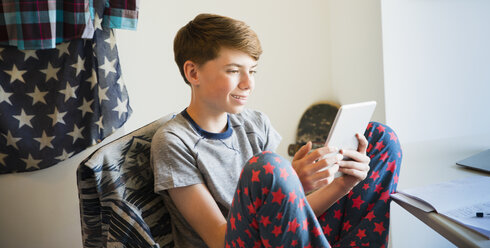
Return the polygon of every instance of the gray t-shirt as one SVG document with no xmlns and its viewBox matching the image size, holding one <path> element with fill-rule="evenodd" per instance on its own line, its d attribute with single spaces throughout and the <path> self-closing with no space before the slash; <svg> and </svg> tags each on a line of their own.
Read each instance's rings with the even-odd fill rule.
<svg viewBox="0 0 490 248">
<path fill-rule="evenodd" d="M 160 193 L 163 197 L 171 217 L 173 237 L 176 247 L 205 247 L 205 243 L 185 220 L 178 210 L 168 194 L 167 189 L 182 187 L 198 184 L 205 184 L 225 217 L 227 217 L 241 171 L 246 162 L 255 154 L 267 150 L 275 151 L 281 139 L 280 135 L 273 129 L 268 118 L 259 111 L 246 109 L 241 113 L 228 115 L 228 121 L 227 130 L 222 133 L 209 133 L 199 127 L 190 117 L 185 110 L 160 128 L 154 135 L 151 146 L 151 162 L 154 172 L 155 192 Z"/>
</svg>

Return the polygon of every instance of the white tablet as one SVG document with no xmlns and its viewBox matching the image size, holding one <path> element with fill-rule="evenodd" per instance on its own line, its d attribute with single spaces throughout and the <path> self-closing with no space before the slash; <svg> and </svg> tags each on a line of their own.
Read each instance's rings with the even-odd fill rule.
<svg viewBox="0 0 490 248">
<path fill-rule="evenodd" d="M 346 149 L 357 150 L 358 146 L 358 141 L 355 135 L 357 133 L 364 134 L 364 133 L 376 107 L 376 101 L 369 101 L 354 104 L 342 105 L 338 111 L 327 138 L 325 145 L 336 147 L 340 149 Z"/>
</svg>

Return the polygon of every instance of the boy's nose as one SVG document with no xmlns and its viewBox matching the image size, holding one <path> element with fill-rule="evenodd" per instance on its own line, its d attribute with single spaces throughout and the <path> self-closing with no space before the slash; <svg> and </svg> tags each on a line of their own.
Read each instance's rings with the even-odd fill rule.
<svg viewBox="0 0 490 248">
<path fill-rule="evenodd" d="M 244 90 L 253 89 L 254 80 L 252 75 L 246 74 L 243 76 L 242 76 L 241 80 L 238 86 L 240 89 Z"/>
</svg>

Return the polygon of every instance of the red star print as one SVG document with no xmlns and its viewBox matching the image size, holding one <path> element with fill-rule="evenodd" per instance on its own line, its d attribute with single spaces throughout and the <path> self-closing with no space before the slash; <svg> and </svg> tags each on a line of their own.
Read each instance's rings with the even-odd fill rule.
<svg viewBox="0 0 490 248">
<path fill-rule="evenodd" d="M 289 198 L 288 202 L 294 203 L 294 202 L 297 197 L 297 194 L 296 196 L 294 189 L 293 191 L 289 193 Z"/>
<path fill-rule="evenodd" d="M 252 173 L 253 173 L 251 181 L 254 182 L 260 182 L 259 175 L 261 171 L 259 170 L 260 171 L 256 171 L 252 169 Z"/>
<path fill-rule="evenodd" d="M 385 218 L 389 219 L 390 215 L 390 213 L 388 211 L 385 215 Z"/>
<path fill-rule="evenodd" d="M 247 207 L 248 209 L 250 214 L 255 214 L 256 212 L 256 210 L 252 203 L 250 203 Z"/>
<path fill-rule="evenodd" d="M 281 159 L 279 157 L 275 157 L 274 159 L 277 163 L 281 163 Z"/>
<path fill-rule="evenodd" d="M 286 172 L 288 171 L 284 168 L 279 168 L 279 169 L 281 172 L 280 177 L 285 179 L 286 180 L 288 179 L 286 178 L 290 175 Z"/>
<path fill-rule="evenodd" d="M 309 220 L 305 219 L 302 224 L 303 224 L 302 230 L 307 230 L 308 228 L 308 221 Z"/>
<path fill-rule="evenodd" d="M 366 216 L 365 218 L 370 220 L 368 221 L 372 221 L 373 218 L 375 218 L 374 212 L 372 211 L 370 211 Z"/>
<path fill-rule="evenodd" d="M 305 205 L 304 197 L 303 199 L 302 197 L 299 201 L 298 206 L 301 210 L 302 210 L 302 209 Z"/>
<path fill-rule="evenodd" d="M 227 248 L 231 248 L 231 246 L 227 243 L 225 247 Z"/>
<path fill-rule="evenodd" d="M 383 143 L 383 141 L 379 141 L 381 142 L 377 142 L 375 148 L 375 150 L 377 150 L 381 151 L 385 146 Z"/>
<path fill-rule="evenodd" d="M 236 222 L 235 224 L 236 220 L 233 216 L 233 214 L 230 219 L 231 226 L 232 230 L 236 230 Z"/>
<path fill-rule="evenodd" d="M 244 189 L 244 194 L 248 196 L 249 192 L 248 188 L 246 186 Z"/>
<path fill-rule="evenodd" d="M 373 203 L 372 203 L 368 204 L 367 212 L 368 211 L 372 210 L 375 204 Z"/>
<path fill-rule="evenodd" d="M 385 162 L 385 161 L 389 156 L 388 157 L 388 152 L 386 152 L 380 156 L 380 160 L 384 162 Z"/>
<path fill-rule="evenodd" d="M 350 191 L 348 194 L 348 198 L 350 199 L 354 193 L 352 192 L 354 191 Z"/>
<path fill-rule="evenodd" d="M 312 248 L 311 243 L 308 244 L 308 245 L 303 248 Z"/>
<path fill-rule="evenodd" d="M 254 205 L 255 209 L 258 209 L 262 204 L 262 203 L 261 199 L 257 197 L 255 201 L 254 200 Z"/>
<path fill-rule="evenodd" d="M 241 213 L 237 213 L 237 218 L 240 222 L 242 219 L 242 218 L 240 214 Z"/>
<path fill-rule="evenodd" d="M 262 247 L 262 243 L 259 241 L 255 241 L 254 243 L 254 247 L 252 248 L 261 248 Z"/>
<path fill-rule="evenodd" d="M 252 164 L 257 162 L 258 158 L 258 157 L 255 156 L 253 157 L 249 160 L 249 164 Z"/>
<path fill-rule="evenodd" d="M 298 244 L 297 240 L 293 240 L 291 244 L 291 246 L 296 246 Z"/>
<path fill-rule="evenodd" d="M 387 171 L 391 171 L 393 174 L 396 168 L 396 160 L 395 160 L 391 162 L 388 162 L 388 166 L 386 170 Z"/>
<path fill-rule="evenodd" d="M 364 229 L 359 229 L 357 234 L 355 235 L 359 237 L 359 239 L 363 239 L 361 238 L 366 237 L 365 231 L 367 230 Z"/>
<path fill-rule="evenodd" d="M 384 226 L 383 227 L 383 222 L 380 223 L 376 223 L 375 221 L 374 226 L 375 224 L 374 232 L 378 232 L 381 236 L 382 234 L 385 230 L 386 230 Z"/>
<path fill-rule="evenodd" d="M 283 216 L 282 212 L 279 212 L 276 217 L 276 219 L 280 220 L 284 217 Z"/>
<path fill-rule="evenodd" d="M 355 207 L 359 209 L 360 211 L 361 206 L 365 201 L 362 200 L 360 194 L 357 198 L 353 199 L 352 198 L 353 203 L 353 207 Z"/>
<path fill-rule="evenodd" d="M 351 241 L 350 245 L 351 247 L 355 247 L 356 246 L 356 242 L 355 241 Z"/>
<path fill-rule="evenodd" d="M 398 174 L 395 174 L 394 179 L 394 183 L 397 184 L 399 179 Z"/>
<path fill-rule="evenodd" d="M 249 225 L 256 230 L 259 228 L 259 225 L 256 219 L 255 218 L 251 221 L 253 222 Z"/>
<path fill-rule="evenodd" d="M 339 219 L 339 221 L 342 215 L 340 210 L 334 210 L 334 217 L 335 219 Z"/>
<path fill-rule="evenodd" d="M 322 235 L 322 231 L 320 227 L 315 227 L 312 231 L 316 238 L 317 237 L 319 236 Z"/>
<path fill-rule="evenodd" d="M 373 125 L 371 122 L 370 122 L 367 127 L 366 129 L 371 129 Z"/>
<path fill-rule="evenodd" d="M 393 141 L 397 142 L 397 138 L 394 132 L 389 132 L 390 138 L 390 140 L 395 140 Z"/>
<path fill-rule="evenodd" d="M 237 239 L 237 244 L 238 242 L 239 247 L 244 248 L 245 247 L 245 243 L 242 241 L 240 237 Z"/>
<path fill-rule="evenodd" d="M 269 216 L 263 217 L 265 216 L 261 216 L 261 218 L 260 223 L 264 225 L 264 227 L 268 227 L 266 226 L 271 223 L 269 219 Z"/>
<path fill-rule="evenodd" d="M 370 245 L 368 241 L 367 243 L 362 243 L 362 246 L 367 247 L 371 246 Z"/>
<path fill-rule="evenodd" d="M 282 233 L 281 226 L 274 226 L 274 230 L 271 232 L 276 236 L 274 237 L 278 237 L 278 235 Z"/>
<path fill-rule="evenodd" d="M 250 231 L 251 230 L 246 229 L 248 230 L 245 230 L 245 232 L 249 237 L 250 239 L 252 236 L 252 235 Z"/>
<path fill-rule="evenodd" d="M 376 128 L 380 133 L 385 132 L 385 127 L 380 125 L 381 126 L 379 126 Z"/>
<path fill-rule="evenodd" d="M 380 193 L 380 191 L 384 188 L 380 185 L 382 184 L 377 184 L 375 189 L 374 192 L 379 193 Z"/>
<path fill-rule="evenodd" d="M 348 231 L 352 226 L 350 223 L 349 219 L 348 221 L 346 221 L 343 225 L 342 231 L 343 230 Z"/>
<path fill-rule="evenodd" d="M 386 203 L 387 201 L 390 197 L 390 193 L 388 191 L 384 191 L 381 195 L 380 200 L 382 200 Z"/>
<path fill-rule="evenodd" d="M 327 225 L 323 227 L 323 230 L 324 234 L 330 235 L 330 234 L 333 229 L 330 228 L 329 224 L 327 224 Z"/>
<path fill-rule="evenodd" d="M 301 224 L 297 223 L 297 219 L 296 218 L 291 222 L 290 220 L 288 223 L 288 232 L 291 232 L 295 233 L 297 229 L 300 225 Z"/>
<path fill-rule="evenodd" d="M 326 220 L 326 212 L 324 212 L 320 217 L 320 219 L 322 222 Z"/>
<path fill-rule="evenodd" d="M 272 151 L 263 151 L 262 154 L 272 154 Z"/>
<path fill-rule="evenodd" d="M 262 190 L 262 194 L 265 195 L 269 193 L 269 189 L 267 187 L 263 187 Z"/>
<path fill-rule="evenodd" d="M 265 173 L 268 174 L 273 174 L 273 169 L 274 171 L 275 166 L 271 165 L 268 161 L 268 163 L 262 167 L 265 169 Z"/>
<path fill-rule="evenodd" d="M 276 192 L 272 192 L 273 198 L 272 203 L 275 202 L 276 202 L 280 205 L 282 204 L 282 200 L 286 197 L 286 195 L 282 193 L 282 189 L 280 187 L 279 190 Z"/>
<path fill-rule="evenodd" d="M 367 153 L 371 152 L 372 148 L 373 148 L 372 144 L 368 144 L 368 148 L 366 150 Z"/>
<path fill-rule="evenodd" d="M 399 153 L 397 154 L 400 159 L 401 157 L 401 152 L 397 152 Z"/>
<path fill-rule="evenodd" d="M 377 171 L 373 171 L 373 172 L 370 177 L 374 182 L 377 178 L 381 177 L 379 175 L 379 172 Z"/>
<path fill-rule="evenodd" d="M 370 188 L 369 183 L 365 183 L 363 186 L 363 189 L 366 190 Z"/>
</svg>

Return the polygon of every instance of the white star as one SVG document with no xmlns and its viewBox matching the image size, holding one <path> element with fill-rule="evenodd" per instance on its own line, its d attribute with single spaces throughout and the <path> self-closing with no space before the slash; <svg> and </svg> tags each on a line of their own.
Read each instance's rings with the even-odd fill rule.
<svg viewBox="0 0 490 248">
<path fill-rule="evenodd" d="M 21 141 L 21 138 L 19 138 L 13 137 L 10 131 L 10 129 L 7 134 L 8 135 L 2 134 L 7 140 L 7 146 L 11 145 L 12 146 L 18 150 L 18 148 L 16 144 L 20 139 Z"/>
<path fill-rule="evenodd" d="M 24 111 L 24 109 L 21 109 L 21 114 L 19 115 L 13 115 L 13 117 L 19 120 L 19 128 L 20 128 L 25 125 L 30 126 L 32 129 L 33 127 L 31 123 L 31 119 L 36 115 L 27 115 Z"/>
<path fill-rule="evenodd" d="M 114 64 L 118 61 L 115 59 L 111 61 L 108 60 L 107 57 L 105 57 L 104 64 L 99 66 L 99 69 L 103 69 L 105 72 L 105 76 L 106 78 L 110 71 L 111 72 L 116 73 L 116 71 L 114 67 Z"/>
<path fill-rule="evenodd" d="M 33 93 L 28 93 L 26 94 L 33 98 L 33 102 L 32 105 L 36 104 L 37 102 L 41 102 L 45 104 L 47 104 L 44 98 L 46 94 L 50 93 L 47 91 L 42 92 L 37 88 L 39 87 L 35 86 L 35 89 Z"/>
<path fill-rule="evenodd" d="M 26 73 L 28 71 L 24 70 L 18 70 L 15 64 L 14 63 L 12 70 L 9 71 L 5 70 L 5 72 L 11 76 L 10 83 L 14 82 L 17 79 L 22 82 L 25 83 L 22 75 Z"/>
<path fill-rule="evenodd" d="M 80 55 L 79 54 L 77 61 L 78 62 L 73 64 L 70 66 L 76 69 L 76 75 L 77 77 L 82 70 L 84 71 L 85 69 L 84 67 L 85 59 L 82 59 Z M 73 66 L 74 65 L 76 66 Z"/>
<path fill-rule="evenodd" d="M 111 110 L 119 112 L 118 113 L 119 118 L 121 118 L 122 114 L 126 112 L 127 112 L 127 104 L 128 100 L 127 99 L 122 102 L 121 102 L 118 97 L 117 101 L 118 105 L 113 109 Z"/>
<path fill-rule="evenodd" d="M 40 138 L 34 138 L 34 140 L 38 141 L 40 144 L 40 149 L 39 147 L 40 152 L 44 147 L 49 147 L 53 149 L 55 149 L 54 148 L 51 142 L 56 137 L 54 136 L 47 136 L 45 132 L 44 130 Z"/>
<path fill-rule="evenodd" d="M 0 86 L 0 103 L 4 102 L 4 101 L 10 104 L 11 106 L 12 104 L 9 99 L 9 97 L 14 93 L 8 93 L 3 90 L 3 87 Z"/>
<path fill-rule="evenodd" d="M 95 69 L 92 69 L 92 73 L 91 77 L 86 80 L 88 82 L 91 84 L 91 91 L 94 88 L 97 83 L 97 75 Z"/>
<path fill-rule="evenodd" d="M 64 94 L 65 97 L 64 102 L 68 101 L 71 98 L 75 98 L 76 100 L 76 96 L 75 91 L 77 90 L 78 86 L 72 87 L 71 86 L 69 82 L 66 83 L 66 88 L 63 90 L 59 90 L 60 93 Z"/>
<path fill-rule="evenodd" d="M 25 54 L 24 61 L 24 62 L 30 58 L 31 57 L 35 58 L 35 59 L 39 60 L 39 58 L 37 56 L 36 51 L 38 50 L 18 50 L 24 53 Z"/>
<path fill-rule="evenodd" d="M 0 153 L 0 164 L 4 165 L 5 167 L 6 165 L 5 160 L 4 159 L 9 155 L 2 153 Z"/>
<path fill-rule="evenodd" d="M 105 40 L 104 41 L 110 45 L 111 49 L 111 50 L 115 47 L 116 43 L 116 39 L 115 38 L 114 33 L 111 29 L 110 36 Z"/>
<path fill-rule="evenodd" d="M 72 136 L 73 138 L 73 144 L 75 143 L 77 139 L 83 139 L 83 137 L 82 132 L 85 127 L 82 127 L 80 130 L 76 124 L 74 124 L 74 129 L 73 131 L 68 133 L 68 135 Z"/>
<path fill-rule="evenodd" d="M 99 120 L 96 122 L 94 123 L 100 128 L 98 129 L 103 129 L 103 125 L 102 120 L 103 120 L 103 116 L 100 116 Z"/>
<path fill-rule="evenodd" d="M 26 159 L 20 159 L 23 160 L 26 164 L 26 170 L 30 168 L 35 168 L 40 169 L 38 165 L 42 160 L 38 160 L 32 159 L 34 158 L 30 155 L 32 154 L 28 154 L 28 158 Z"/>
<path fill-rule="evenodd" d="M 99 17 L 98 13 L 96 13 L 95 16 L 94 20 L 94 24 L 95 30 L 99 29 L 102 30 L 102 26 L 101 24 L 103 19 Z"/>
<path fill-rule="evenodd" d="M 69 153 L 68 154 L 64 148 L 61 156 L 55 157 L 55 159 L 60 160 L 62 161 L 67 159 L 72 156 L 74 152 Z"/>
<path fill-rule="evenodd" d="M 60 67 L 56 68 L 55 69 L 49 61 L 46 69 L 42 70 L 39 70 L 43 73 L 46 74 L 46 82 L 53 78 L 56 80 L 58 80 L 57 74 L 60 69 Z"/>
<path fill-rule="evenodd" d="M 109 88 L 110 87 L 107 87 L 103 89 L 100 86 L 99 88 L 99 93 L 98 91 L 99 100 L 100 104 L 103 100 L 105 100 L 109 101 L 109 99 L 106 94 L 106 93 Z"/>
<path fill-rule="evenodd" d="M 123 76 L 119 77 L 119 78 L 116 82 L 119 86 L 119 90 L 120 88 L 121 92 L 124 86 L 124 81 L 122 77 Z"/>
<path fill-rule="evenodd" d="M 53 114 L 49 114 L 48 117 L 50 117 L 53 121 L 52 126 L 55 126 L 58 122 L 64 124 L 66 124 L 63 119 L 67 112 L 61 112 L 63 113 L 58 112 L 57 107 L 55 107 Z"/>
<path fill-rule="evenodd" d="M 92 100 L 88 102 L 84 99 L 83 100 L 83 104 L 79 107 L 77 108 L 82 111 L 82 118 L 84 117 L 87 112 L 93 113 L 91 106 L 91 104 L 92 104 L 94 100 Z"/>
<path fill-rule="evenodd" d="M 60 44 L 56 47 L 59 51 L 59 58 L 61 58 L 65 53 L 69 55 L 70 55 L 68 48 L 68 47 L 70 43 L 71 42 L 65 42 Z"/>
</svg>

